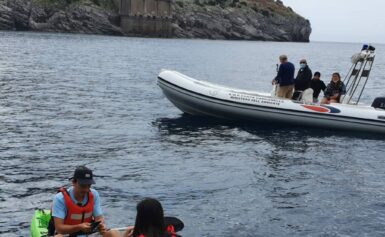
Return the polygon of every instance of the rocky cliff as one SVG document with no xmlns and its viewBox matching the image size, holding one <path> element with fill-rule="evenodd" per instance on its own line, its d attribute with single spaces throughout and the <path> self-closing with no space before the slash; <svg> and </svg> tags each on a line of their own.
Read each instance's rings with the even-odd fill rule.
<svg viewBox="0 0 385 237">
<path fill-rule="evenodd" d="M 221 39 L 267 40 L 270 41 L 295 41 L 308 42 L 311 30 L 309 21 L 298 15 L 289 7 L 285 7 L 281 1 L 267 0 L 201 0 L 187 1 L 177 0 L 173 6 L 174 14 L 174 34 L 178 37 L 198 38 Z"/>
<path fill-rule="evenodd" d="M 100 4 L 96 4 L 96 1 L 51 0 L 0 0 L 0 30 L 26 30 L 50 32 L 90 33 L 97 34 L 122 35 L 119 23 L 118 9 L 109 8 Z"/>
<path fill-rule="evenodd" d="M 252 40 L 285 41 L 295 41 L 308 42 L 311 30 L 309 21 L 293 12 L 291 8 L 284 6 L 280 0 L 173 0 L 172 7 L 173 14 L 172 21 L 173 36 L 177 38 L 237 39 Z M 119 0 L 0 0 L 0 30 L 23 30 L 57 32 L 87 33 L 117 35 L 124 35 L 119 26 L 118 4 Z"/>
</svg>

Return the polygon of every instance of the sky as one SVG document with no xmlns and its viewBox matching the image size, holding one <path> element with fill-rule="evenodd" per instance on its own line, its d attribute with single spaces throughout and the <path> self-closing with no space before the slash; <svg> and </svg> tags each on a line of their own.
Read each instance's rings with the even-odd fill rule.
<svg viewBox="0 0 385 237">
<path fill-rule="evenodd" d="M 315 41 L 344 42 L 371 43 L 385 43 L 385 0 L 282 0 L 285 6 L 290 6 L 296 12 L 310 21 L 312 29 L 310 40 Z"/>
</svg>

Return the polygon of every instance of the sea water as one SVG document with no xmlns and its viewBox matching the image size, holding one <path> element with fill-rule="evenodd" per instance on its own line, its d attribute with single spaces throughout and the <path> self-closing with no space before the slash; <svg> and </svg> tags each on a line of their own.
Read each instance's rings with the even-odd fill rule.
<svg viewBox="0 0 385 237">
<path fill-rule="evenodd" d="M 93 187 L 100 192 L 104 214 L 109 227 L 120 227 L 134 224 L 137 202 L 146 197 L 158 198 L 163 205 L 166 215 L 178 217 L 184 221 L 185 227 L 181 234 L 188 237 L 203 236 L 385 236 L 385 143 L 383 137 L 363 133 L 349 134 L 343 132 L 274 125 L 268 126 L 185 116 L 166 99 L 156 84 L 157 76 L 161 69 L 174 69 L 195 78 L 232 87 L 268 92 L 275 74 L 279 55 L 285 53 L 298 69 L 299 59 L 306 58 L 313 72 L 320 71 L 325 82 L 329 82 L 333 72 L 340 72 L 344 78 L 350 66 L 350 56 L 362 49 L 360 43 L 284 43 L 270 42 L 133 38 L 85 35 L 17 32 L 0 32 L 0 237 L 29 236 L 29 224 L 35 208 L 50 208 L 54 193 L 61 186 L 70 184 L 68 180 L 77 165 L 86 165 L 94 171 L 96 183 Z M 370 104 L 376 96 L 385 96 L 385 45 L 376 45 L 377 55 L 362 102 Z"/>
</svg>

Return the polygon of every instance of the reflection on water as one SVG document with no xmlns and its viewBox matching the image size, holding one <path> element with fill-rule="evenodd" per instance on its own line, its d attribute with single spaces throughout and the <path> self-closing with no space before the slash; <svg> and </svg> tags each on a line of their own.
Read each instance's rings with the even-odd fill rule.
<svg viewBox="0 0 385 237">
<path fill-rule="evenodd" d="M 282 236 L 303 234 L 313 236 L 315 231 L 321 235 L 334 235 L 340 232 L 332 227 L 339 223 L 345 223 L 351 219 L 352 212 L 357 206 L 357 196 L 368 195 L 360 190 L 362 185 L 366 185 L 360 180 L 375 178 L 371 174 L 364 172 L 362 166 L 368 158 L 367 150 L 375 156 L 370 158 L 373 162 L 381 162 L 377 146 L 383 144 L 383 137 L 370 134 L 338 132 L 315 129 L 292 127 L 278 127 L 273 124 L 253 124 L 242 122 L 232 122 L 183 114 L 176 118 L 158 118 L 152 125 L 157 127 L 161 136 L 160 140 L 165 143 L 172 143 L 184 147 L 194 147 L 198 150 L 211 145 L 210 150 L 215 151 L 220 150 L 228 156 L 249 168 L 250 173 L 240 175 L 250 180 L 246 186 L 236 190 L 237 194 L 248 196 L 248 192 L 253 194 L 250 200 L 256 199 L 257 203 L 243 202 L 249 209 L 243 210 L 241 206 L 236 207 L 245 212 L 255 211 L 264 216 L 261 221 L 254 218 L 240 221 L 235 229 L 230 227 L 223 232 L 223 236 L 231 236 L 231 231 L 236 231 L 244 236 L 258 236 L 275 235 L 279 232 Z M 317 216 L 326 228 L 309 220 L 309 216 Z M 374 148 L 366 150 L 361 147 L 362 142 Z M 367 213 L 366 207 L 362 206 L 358 212 Z M 345 211 L 338 213 L 332 211 L 342 207 Z M 381 186 L 381 191 L 373 189 L 371 191 L 384 193 Z M 335 216 L 333 221 L 326 217 Z M 369 231 L 366 226 L 361 232 Z M 240 178 L 239 174 L 232 177 Z"/>
<path fill-rule="evenodd" d="M 223 132 L 234 129 L 241 131 L 247 132 L 248 135 L 254 135 L 254 138 L 258 138 L 269 141 L 273 144 L 282 145 L 286 148 L 289 146 L 290 142 L 304 142 L 312 138 L 327 139 L 334 136 L 343 137 L 353 139 L 358 138 L 374 140 L 382 140 L 384 139 L 383 135 L 369 133 L 342 131 L 327 130 L 319 128 L 313 128 L 265 122 L 260 122 L 256 123 L 247 121 L 230 121 L 209 117 L 192 116 L 183 112 L 179 117 L 171 118 L 157 118 L 152 124 L 158 128 L 160 133 L 165 135 L 166 138 L 169 135 L 187 135 L 195 138 L 209 134 L 225 141 L 232 134 L 223 134 Z M 238 133 L 234 133 L 234 136 L 240 137 Z M 306 147 L 306 143 L 302 145 Z M 246 137 L 249 139 L 252 137 Z"/>
</svg>

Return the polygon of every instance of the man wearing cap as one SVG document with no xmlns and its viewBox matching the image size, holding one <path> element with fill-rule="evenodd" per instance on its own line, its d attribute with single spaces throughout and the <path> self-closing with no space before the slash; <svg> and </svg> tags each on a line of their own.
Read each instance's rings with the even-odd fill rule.
<svg viewBox="0 0 385 237">
<path fill-rule="evenodd" d="M 54 236 L 60 236 L 64 234 L 71 234 L 79 232 L 88 233 L 91 231 L 91 221 L 102 221 L 99 225 L 99 232 L 105 232 L 104 218 L 103 217 L 100 205 L 100 200 L 98 192 L 94 189 L 91 189 L 91 185 L 95 183 L 92 171 L 84 166 L 80 166 L 75 169 L 74 175 L 70 179 L 72 182 L 72 187 L 68 188 L 61 188 L 54 198 L 52 210 L 52 215 L 56 232 L 59 234 Z M 77 235 L 81 237 L 86 235 Z"/>
<path fill-rule="evenodd" d="M 280 64 L 276 78 L 273 80 L 273 84 L 279 84 L 278 89 L 276 95 L 279 97 L 287 98 L 291 99 L 293 94 L 294 84 L 294 79 L 295 69 L 294 65 L 290 62 L 289 63 L 288 59 L 286 55 L 281 55 L 279 58 L 281 64 Z"/>
</svg>

